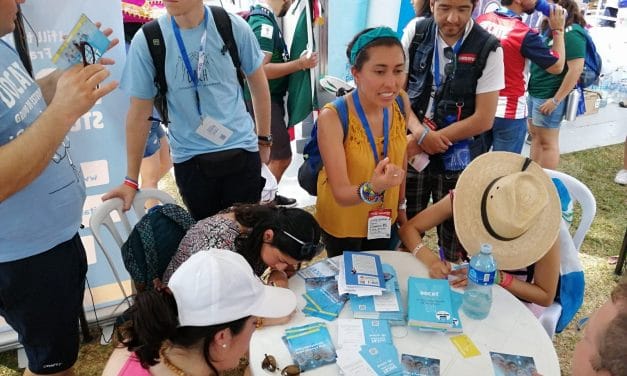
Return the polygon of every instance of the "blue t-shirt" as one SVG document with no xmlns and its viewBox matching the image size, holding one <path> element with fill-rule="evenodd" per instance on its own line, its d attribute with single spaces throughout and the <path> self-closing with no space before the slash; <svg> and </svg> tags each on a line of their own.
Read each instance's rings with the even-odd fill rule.
<svg viewBox="0 0 627 376">
<path fill-rule="evenodd" d="M 183 162 L 198 154 L 241 148 L 250 151 L 258 151 L 257 137 L 252 119 L 246 110 L 242 93 L 229 52 L 221 53 L 224 44 L 218 32 L 211 12 L 208 11 L 207 33 L 205 47 L 205 61 L 203 70 L 198 74 L 199 80 L 198 90 L 203 117 L 209 117 L 234 133 L 221 145 L 213 142 L 196 132 L 202 120 L 197 110 L 194 85 L 187 71 L 172 28 L 171 17 L 167 15 L 161 17 L 159 21 L 166 47 L 166 78 L 168 87 L 167 102 L 170 120 L 169 135 L 173 161 L 177 163 Z M 120 85 L 129 95 L 142 99 L 153 99 L 157 92 L 154 82 L 155 69 L 143 31 L 139 30 L 132 40 Z M 239 16 L 229 14 L 243 70 L 247 76 L 260 68 L 263 62 L 263 54 L 255 37 L 247 23 Z M 192 68 L 197 69 L 201 38 L 206 24 L 202 22 L 199 26 L 191 29 L 180 29 L 181 34 Z"/>
<path fill-rule="evenodd" d="M 74 165 L 69 155 L 70 144 L 67 136 L 42 174 L 21 190 L 0 203 L 0 262 L 14 261 L 44 252 L 69 239 L 78 231 L 82 216 L 82 210 L 85 199 L 85 189 L 84 180 L 78 165 Z M 8 144 L 26 130 L 41 114 L 46 108 L 42 93 L 36 82 L 27 73 L 14 50 L 3 41 L 0 41 L 0 115 L 0 146 Z"/>
</svg>

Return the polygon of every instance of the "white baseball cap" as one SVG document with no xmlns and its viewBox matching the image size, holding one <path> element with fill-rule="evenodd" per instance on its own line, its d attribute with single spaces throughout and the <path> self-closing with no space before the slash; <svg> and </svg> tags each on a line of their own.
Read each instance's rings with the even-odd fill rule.
<svg viewBox="0 0 627 376">
<path fill-rule="evenodd" d="M 168 285 L 174 296 L 178 310 L 179 326 L 209 326 L 231 322 L 251 315 L 271 318 L 288 316 L 296 307 L 296 296 L 291 290 L 283 288 L 264 285 L 248 263 L 240 254 L 229 250 L 210 249 L 197 252 L 182 264 L 173 274 Z"/>
</svg>

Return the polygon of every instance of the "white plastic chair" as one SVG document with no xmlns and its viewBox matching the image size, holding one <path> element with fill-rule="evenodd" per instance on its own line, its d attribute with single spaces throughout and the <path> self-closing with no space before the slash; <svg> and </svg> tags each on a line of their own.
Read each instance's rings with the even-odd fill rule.
<svg viewBox="0 0 627 376">
<path fill-rule="evenodd" d="M 592 193 L 587 186 L 577 179 L 565 173 L 553 170 L 545 169 L 545 172 L 552 178 L 558 178 L 564 183 L 570 195 L 574 205 L 578 202 L 581 207 L 581 217 L 576 230 L 575 230 L 570 247 L 574 247 L 575 251 L 579 252 L 585 236 L 591 225 L 596 213 L 596 201 Z M 550 338 L 553 338 L 558 321 L 562 313 L 562 308 L 561 304 L 557 302 L 553 302 L 550 306 L 545 309 L 539 318 L 539 320 L 547 332 Z M 570 245 L 564 243 L 564 240 L 568 241 L 572 239 L 562 239 L 562 248 Z M 564 230 L 561 235 L 565 232 Z"/>
<path fill-rule="evenodd" d="M 163 204 L 176 202 L 168 193 L 154 189 L 146 189 L 138 192 L 135 197 L 132 206 L 135 216 L 135 220 L 122 210 L 123 201 L 119 198 L 115 198 L 105 201 L 96 208 L 90 219 L 90 229 L 96 242 L 102 251 L 111 269 L 115 279 L 127 303 L 130 307 L 130 302 L 112 258 L 112 255 L 116 254 L 120 255 L 122 245 L 128 237 L 132 229 L 131 223 L 134 223 L 146 213 L 145 206 L 146 201 L 150 199 L 154 199 L 159 201 Z M 109 245 L 103 241 L 103 227 L 107 229 L 113 238 L 115 242 L 114 246 Z M 122 231 L 115 225 L 112 214 L 116 213 L 121 222 Z"/>
</svg>

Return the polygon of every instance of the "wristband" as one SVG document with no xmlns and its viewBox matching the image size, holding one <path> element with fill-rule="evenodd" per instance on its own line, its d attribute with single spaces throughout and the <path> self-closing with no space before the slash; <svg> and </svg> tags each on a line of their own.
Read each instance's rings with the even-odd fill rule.
<svg viewBox="0 0 627 376">
<path fill-rule="evenodd" d="M 127 176 L 128 177 L 125 177 L 123 184 L 132 188 L 136 190 L 136 191 L 139 190 L 138 182 L 133 179 L 132 179 Z"/>
<path fill-rule="evenodd" d="M 407 199 L 405 198 L 404 197 L 403 201 L 400 202 L 398 206 L 398 210 L 406 210 L 407 208 Z"/>
<path fill-rule="evenodd" d="M 417 139 L 417 144 L 420 146 L 424 140 L 427 134 L 429 133 L 430 129 L 427 127 L 422 127 L 424 128 L 422 133 L 418 140 Z"/>
<path fill-rule="evenodd" d="M 502 276 L 499 285 L 504 288 L 505 288 L 509 287 L 512 283 L 513 281 L 513 277 L 511 274 L 504 272 L 500 271 L 501 274 L 502 272 Z"/>
<path fill-rule="evenodd" d="M 422 248 L 426 246 L 421 242 L 419 242 L 414 248 L 411 252 L 414 257 L 416 257 L 417 252 Z"/>
<path fill-rule="evenodd" d="M 559 105 L 561 101 L 558 100 L 554 97 L 552 97 L 551 100 L 554 105 L 557 106 Z"/>
</svg>

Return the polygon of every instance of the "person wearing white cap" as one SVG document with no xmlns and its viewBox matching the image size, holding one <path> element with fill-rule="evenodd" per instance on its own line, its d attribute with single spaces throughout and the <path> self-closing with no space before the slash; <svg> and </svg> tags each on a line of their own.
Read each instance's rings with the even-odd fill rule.
<svg viewBox="0 0 627 376">
<path fill-rule="evenodd" d="M 212 249 L 195 253 L 176 270 L 169 281 L 168 288 L 161 291 L 151 290 L 138 294 L 130 311 L 132 325 L 125 330 L 123 344 L 128 350 L 121 348 L 115 350 L 105 368 L 103 375 L 135 376 L 150 375 L 156 376 L 183 375 L 215 375 L 238 366 L 241 358 L 248 352 L 250 341 L 258 317 L 278 318 L 289 315 L 296 308 L 296 298 L 292 290 L 265 285 L 254 273 L 247 261 L 239 254 L 228 250 Z"/>
<path fill-rule="evenodd" d="M 423 244 L 421 234 L 453 216 L 457 240 L 470 255 L 478 253 L 483 242 L 493 246 L 493 255 L 499 269 L 496 279 L 499 284 L 520 299 L 544 307 L 548 306 L 555 300 L 560 272 L 560 243 L 558 237 L 560 231 L 561 209 L 559 198 L 553 182 L 538 164 L 520 155 L 508 152 L 490 152 L 482 155 L 471 162 L 460 176 L 455 189 L 441 200 L 422 211 L 408 221 L 400 230 L 400 237 L 411 253 L 426 265 L 432 278 L 446 278 L 450 273 L 465 277 L 466 269 L 453 270 L 450 263 L 440 258 Z M 466 285 L 466 278 L 453 279 L 454 286 Z M 529 306 L 534 311 L 542 310 L 536 306 Z"/>
</svg>

